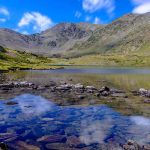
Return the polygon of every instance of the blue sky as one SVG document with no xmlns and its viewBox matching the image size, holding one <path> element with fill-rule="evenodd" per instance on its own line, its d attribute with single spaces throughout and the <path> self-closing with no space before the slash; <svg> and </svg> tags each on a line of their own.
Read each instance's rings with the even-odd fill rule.
<svg viewBox="0 0 150 150">
<path fill-rule="evenodd" d="M 0 28 L 9 28 L 25 34 L 35 33 L 40 32 L 49 28 L 58 23 L 63 22 L 86 22 L 98 24 L 104 24 L 109 23 L 121 16 L 128 13 L 136 13 L 140 14 L 150 12 L 150 0 L 37 0 L 0 0 Z"/>
</svg>

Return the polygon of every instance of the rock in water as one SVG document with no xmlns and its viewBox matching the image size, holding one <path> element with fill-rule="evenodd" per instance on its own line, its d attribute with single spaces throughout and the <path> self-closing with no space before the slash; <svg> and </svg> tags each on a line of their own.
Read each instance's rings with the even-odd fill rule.
<svg viewBox="0 0 150 150">
<path fill-rule="evenodd" d="M 131 140 L 128 140 L 127 144 L 123 145 L 123 149 L 126 150 L 141 150 L 143 149 L 139 146 L 141 145 L 138 145 L 135 141 Z"/>
<path fill-rule="evenodd" d="M 78 137 L 74 136 L 69 136 L 67 139 L 67 144 L 71 147 L 80 148 L 85 147 L 85 144 L 82 143 Z"/>
<path fill-rule="evenodd" d="M 148 145 L 144 145 L 142 150 L 150 150 L 150 144 Z"/>
<path fill-rule="evenodd" d="M 66 141 L 66 137 L 61 135 L 47 135 L 42 137 L 38 139 L 37 138 L 37 142 L 44 142 L 55 143 L 60 142 L 58 143 Z"/>
<path fill-rule="evenodd" d="M 15 149 L 22 150 L 40 150 L 40 148 L 34 145 L 27 144 L 26 142 L 22 141 L 18 141 L 14 144 L 13 148 Z"/>
<path fill-rule="evenodd" d="M 7 144 L 6 144 L 2 142 L 0 144 L 0 150 L 8 150 L 8 148 Z"/>
<path fill-rule="evenodd" d="M 83 89 L 85 87 L 81 84 L 79 83 L 75 85 L 74 84 L 75 89 Z"/>
</svg>

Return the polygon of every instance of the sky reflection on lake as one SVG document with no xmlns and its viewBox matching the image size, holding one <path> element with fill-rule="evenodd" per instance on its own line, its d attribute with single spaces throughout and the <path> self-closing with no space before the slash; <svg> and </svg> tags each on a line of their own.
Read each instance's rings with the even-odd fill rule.
<svg viewBox="0 0 150 150">
<path fill-rule="evenodd" d="M 140 116 L 124 116 L 110 108 L 104 105 L 96 106 L 70 106 L 64 107 L 58 106 L 51 102 L 39 96 L 30 95 L 28 94 L 24 94 L 8 101 L 18 102 L 18 104 L 10 106 L 6 105 L 6 101 L 0 101 L 0 134 L 5 133 L 10 131 L 19 134 L 18 140 L 22 139 L 27 140 L 37 139 L 45 135 L 53 135 L 58 134 L 66 136 L 66 137 L 71 136 L 76 136 L 79 138 L 80 142 L 86 145 L 90 145 L 95 143 L 102 144 L 110 142 L 122 144 L 126 142 L 126 140 L 131 139 L 135 140 L 141 144 L 150 143 L 150 119 Z M 31 130 L 30 134 L 23 137 L 23 133 Z M 1 143 L 4 140 L 0 140 Z M 13 140 L 9 143 L 14 142 Z"/>
</svg>

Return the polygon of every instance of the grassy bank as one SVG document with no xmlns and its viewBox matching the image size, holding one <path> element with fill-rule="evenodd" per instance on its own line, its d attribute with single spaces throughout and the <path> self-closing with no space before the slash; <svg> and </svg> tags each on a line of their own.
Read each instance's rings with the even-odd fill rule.
<svg viewBox="0 0 150 150">
<path fill-rule="evenodd" d="M 3 71 L 14 70 L 33 69 L 53 69 L 62 68 L 63 66 L 70 65 L 68 66 L 81 65 L 89 66 L 91 65 L 96 66 L 115 67 L 149 67 L 150 65 L 150 56 L 147 52 L 145 53 L 141 53 L 139 52 L 135 53 L 121 54 L 117 53 L 101 55 L 99 54 L 88 55 L 75 58 L 70 58 L 66 59 L 62 58 L 49 58 L 45 57 L 18 51 L 7 49 L 1 49 L 0 52 L 0 70 Z"/>
<path fill-rule="evenodd" d="M 2 49 L 0 52 L 0 70 L 2 71 L 15 70 L 32 69 L 55 69 L 59 67 L 55 67 L 48 65 L 53 62 L 52 61 L 50 58 L 42 57 L 43 56 L 38 56 L 36 55 L 23 52 L 19 52 L 14 50 L 6 49 Z"/>
<path fill-rule="evenodd" d="M 93 55 L 88 55 L 76 58 L 64 59 L 58 59 L 52 58 L 52 60 L 51 64 L 54 65 L 62 65 L 60 66 L 67 65 L 73 66 L 76 65 L 95 66 L 113 67 L 149 67 L 150 65 L 150 57 L 149 55 L 135 54 L 131 53 L 133 54 L 115 54 L 99 55 L 101 54 Z"/>
</svg>

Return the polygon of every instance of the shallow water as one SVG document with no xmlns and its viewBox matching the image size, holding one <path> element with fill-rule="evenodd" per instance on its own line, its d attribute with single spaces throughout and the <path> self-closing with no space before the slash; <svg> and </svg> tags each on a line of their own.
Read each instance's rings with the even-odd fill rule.
<svg viewBox="0 0 150 150">
<path fill-rule="evenodd" d="M 129 139 L 136 140 L 139 144 L 143 144 L 150 143 L 150 119 L 140 116 L 124 116 L 110 108 L 105 105 L 97 106 L 74 106 L 62 107 L 55 104 L 39 96 L 24 94 L 8 101 L 18 102 L 18 104 L 11 106 L 6 105 L 6 101 L 0 101 L 0 133 L 11 133 L 17 135 L 17 138 L 11 141 L 7 141 L 8 145 L 14 144 L 15 142 L 20 140 L 37 146 L 45 149 L 45 145 L 52 142 L 39 141 L 38 139 L 45 135 L 64 135 L 67 140 L 69 136 L 76 136 L 80 142 L 76 145 L 72 147 L 82 148 L 83 147 L 90 147 L 91 149 L 100 144 L 109 143 L 111 142 L 115 147 L 116 144 L 123 144 Z M 58 145 L 61 143 L 66 143 L 66 147 L 71 147 L 66 140 L 57 143 Z M 8 140 L 0 136 L 0 142 Z"/>
<path fill-rule="evenodd" d="M 150 118 L 144 116 L 149 116 L 149 106 L 142 103 L 138 100 L 130 99 L 133 101 L 129 101 L 129 106 L 135 111 L 131 111 L 130 116 L 126 116 L 124 112 L 129 110 L 120 110 L 120 105 L 114 109 L 111 108 L 107 105 L 83 106 L 80 105 L 76 106 L 59 106 L 49 100 L 46 100 L 44 97 L 27 94 L 20 95 L 7 101 L 5 99 L 0 102 L 0 142 L 6 142 L 13 149 L 19 149 L 18 141 L 23 141 L 31 145 L 35 145 L 43 149 L 52 149 L 55 147 L 56 149 L 79 148 L 100 149 L 101 145 L 111 143 L 111 146 L 116 147 L 115 149 L 119 149 L 118 147 L 125 143 L 128 139 L 132 139 L 136 141 L 140 144 L 150 143 Z M 55 81 L 60 82 L 64 81 L 74 83 L 81 83 L 85 85 L 93 85 L 99 88 L 103 86 L 107 86 L 127 91 L 133 90 L 137 90 L 140 88 L 150 89 L 150 69 L 118 68 L 68 68 L 60 70 L 28 71 L 21 71 L 3 74 L 1 78 L 3 83 L 10 80 L 29 81 L 38 84 L 45 84 L 50 82 L 48 81 Z M 19 103 L 11 106 L 5 103 L 11 101 Z M 43 140 L 45 135 L 48 135 L 48 141 L 41 141 L 41 136 Z M 7 136 L 1 133 L 9 133 L 12 135 Z M 137 112 L 142 116 L 136 116 Z M 56 136 L 54 138 L 50 135 Z M 61 139 L 57 137 L 63 137 Z M 123 112 L 122 114 L 118 112 Z"/>
<path fill-rule="evenodd" d="M 138 68 L 85 68 L 78 67 L 74 68 L 70 68 L 54 70 L 38 70 L 11 72 L 13 73 L 3 74 L 6 76 L 4 77 L 6 81 L 11 80 L 26 80 L 32 82 L 34 82 L 38 84 L 47 83 L 51 80 L 55 80 L 60 81 L 64 80 L 67 81 L 71 79 L 74 83 L 82 83 L 88 85 L 94 85 L 99 88 L 103 86 L 109 86 L 114 88 L 118 88 L 124 90 L 137 90 L 140 88 L 145 88 L 150 89 L 150 69 Z"/>
</svg>

